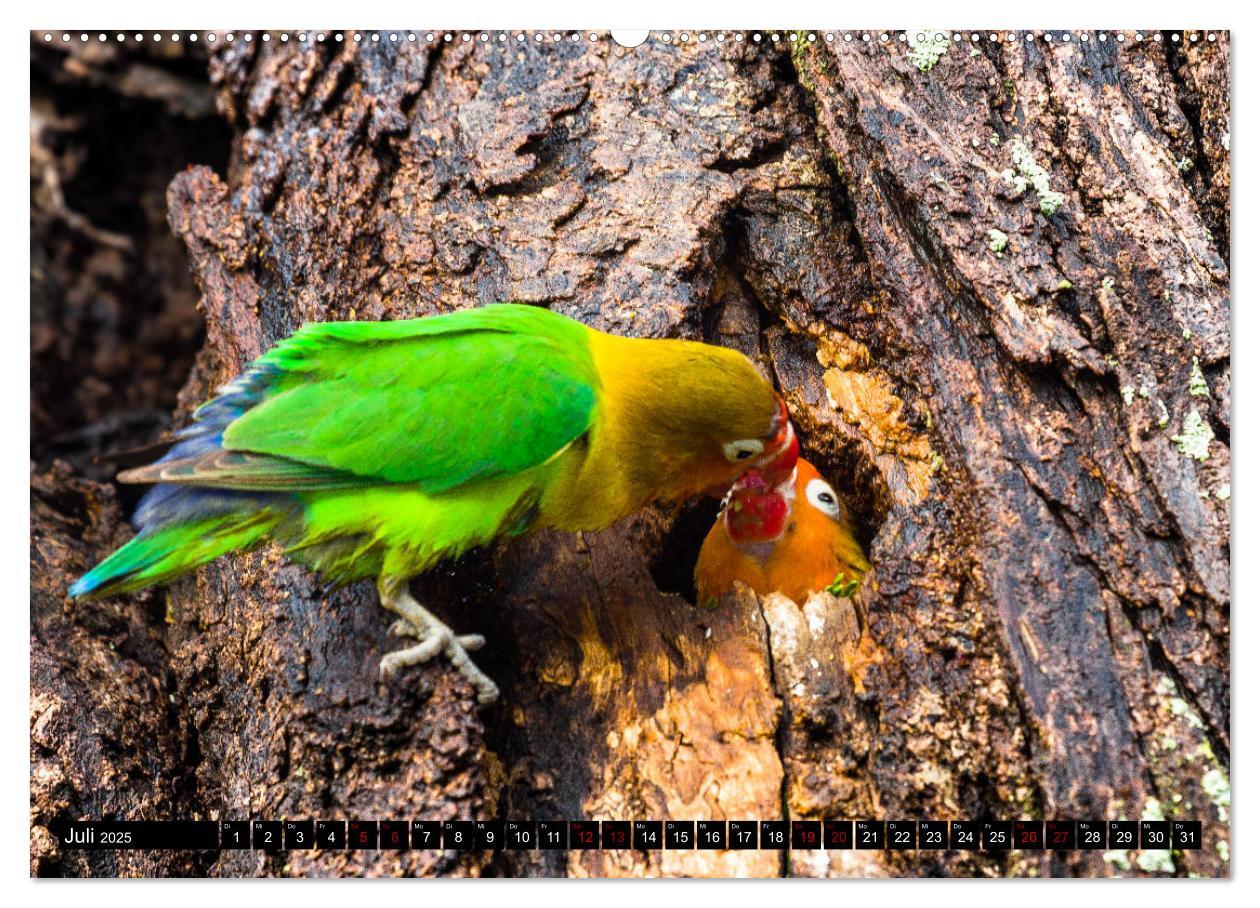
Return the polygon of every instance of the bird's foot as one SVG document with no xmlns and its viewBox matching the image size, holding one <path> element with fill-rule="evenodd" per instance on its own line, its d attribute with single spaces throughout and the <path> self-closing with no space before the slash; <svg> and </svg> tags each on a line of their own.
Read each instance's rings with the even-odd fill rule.
<svg viewBox="0 0 1260 908">
<path fill-rule="evenodd" d="M 427 662 L 439 655 L 444 655 L 474 688 L 478 702 L 484 704 L 495 702 L 499 695 L 497 685 L 477 667 L 468 655 L 469 649 L 475 649 L 485 644 L 484 638 L 477 635 L 456 636 L 446 625 L 430 626 L 423 633 L 410 628 L 407 635 L 420 637 L 420 642 L 410 647 L 388 653 L 380 660 L 380 673 L 383 681 L 389 681 L 402 669 Z"/>
<path fill-rule="evenodd" d="M 399 619 L 390 627 L 390 632 L 396 636 L 408 636 L 420 639 L 426 638 L 429 633 L 428 628 L 418 628 L 404 619 Z M 454 640 L 467 651 L 472 652 L 484 648 L 486 641 L 484 636 L 477 634 L 455 635 Z"/>
<path fill-rule="evenodd" d="M 498 699 L 499 691 L 496 684 L 476 666 L 467 653 L 484 648 L 485 638 L 478 634 L 457 635 L 444 623 L 412 598 L 406 590 L 382 589 L 382 605 L 402 616 L 390 629 L 395 635 L 415 637 L 420 641 L 414 645 L 385 655 L 380 661 L 380 673 L 382 681 L 390 681 L 401 669 L 427 662 L 439 655 L 444 655 L 472 686 L 481 705 L 492 703 Z"/>
</svg>

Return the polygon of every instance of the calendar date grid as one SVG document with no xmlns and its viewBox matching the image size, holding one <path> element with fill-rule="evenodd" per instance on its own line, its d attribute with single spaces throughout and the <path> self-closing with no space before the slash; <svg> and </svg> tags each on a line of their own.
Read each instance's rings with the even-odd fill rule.
<svg viewBox="0 0 1260 908">
<path fill-rule="evenodd" d="M 1202 823 L 1190 820 L 812 820 L 410 820 L 400 819 L 354 820 L 278 820 L 176 821 L 71 821 L 61 824 L 57 838 L 63 848 L 95 850 L 164 849 L 284 851 L 411 850 L 472 851 L 515 850 L 613 851 L 824 850 L 957 851 L 997 852 L 1024 851 L 1199 850 L 1202 846 Z"/>
</svg>

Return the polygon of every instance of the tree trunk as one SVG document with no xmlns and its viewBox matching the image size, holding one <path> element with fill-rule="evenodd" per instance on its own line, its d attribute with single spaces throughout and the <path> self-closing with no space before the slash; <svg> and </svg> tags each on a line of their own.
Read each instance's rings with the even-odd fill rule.
<svg viewBox="0 0 1260 908">
<path fill-rule="evenodd" d="M 621 48 L 611 41 L 433 41 L 219 42 L 208 59 L 219 111 L 234 130 L 227 172 L 192 166 L 169 183 L 169 222 L 193 269 L 207 338 L 180 398 L 177 418 L 304 321 L 406 318 L 509 299 L 546 306 L 617 334 L 708 339 L 751 354 L 784 393 L 807 453 L 859 514 L 874 568 L 852 601 L 819 594 L 805 606 L 738 592 L 710 611 L 691 603 L 690 575 L 713 505 L 650 509 L 599 534 L 541 534 L 471 554 L 413 582 L 413 592 L 458 629 L 490 638 L 478 661 L 504 690 L 497 706 L 478 712 L 467 684 L 443 663 L 411 670 L 389 687 L 377 682 L 377 660 L 397 645 L 369 583 L 334 592 L 274 549 L 223 559 L 165 590 L 85 608 L 61 600 L 66 582 L 126 537 L 112 489 L 36 457 L 32 527 L 32 872 L 246 875 L 1060 875 L 1228 873 L 1229 667 L 1229 271 L 1228 41 L 1133 40 L 957 43 L 924 71 L 897 40 L 693 40 Z M 1165 855 L 1088 852 L 401 852 L 164 854 L 94 864 L 56 852 L 43 827 L 57 816 L 424 819 L 1136 818 L 1202 819 L 1205 849 Z"/>
</svg>

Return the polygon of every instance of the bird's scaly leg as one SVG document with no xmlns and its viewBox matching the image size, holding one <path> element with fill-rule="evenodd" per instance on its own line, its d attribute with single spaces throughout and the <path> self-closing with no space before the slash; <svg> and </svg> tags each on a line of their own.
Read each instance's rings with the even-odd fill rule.
<svg viewBox="0 0 1260 908">
<path fill-rule="evenodd" d="M 388 680 L 402 668 L 427 662 L 439 654 L 444 654 L 451 663 L 473 685 L 479 703 L 488 704 L 497 700 L 499 693 L 496 684 L 474 664 L 467 653 L 484 647 L 485 639 L 479 635 L 455 635 L 451 628 L 418 603 L 407 590 L 406 582 L 393 579 L 383 579 L 377 584 L 382 606 L 400 616 L 400 620 L 393 625 L 392 630 L 396 635 L 417 637 L 420 642 L 410 647 L 389 653 L 380 660 L 381 680 Z"/>
</svg>

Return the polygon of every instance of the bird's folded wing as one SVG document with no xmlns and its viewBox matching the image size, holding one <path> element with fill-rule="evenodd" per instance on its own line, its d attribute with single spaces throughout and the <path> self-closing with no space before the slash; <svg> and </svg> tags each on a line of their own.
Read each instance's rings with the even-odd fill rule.
<svg viewBox="0 0 1260 908">
<path fill-rule="evenodd" d="M 433 494 L 473 481 L 513 474 L 545 462 L 592 427 L 598 383 L 583 327 L 543 310 L 520 306 L 493 306 L 440 317 L 392 323 L 335 323 L 309 325 L 265 354 L 221 397 L 200 408 L 197 419 L 221 424 L 221 450 L 200 450 L 190 461 L 170 460 L 128 474 L 144 480 L 255 489 L 333 488 L 365 483 L 414 483 Z"/>
<path fill-rule="evenodd" d="M 143 467 L 121 471 L 116 478 L 126 483 L 170 483 L 211 488 L 268 491 L 350 488 L 370 484 L 374 481 L 342 471 L 319 467 L 280 457 L 219 449 L 199 455 L 163 460 Z"/>
</svg>

